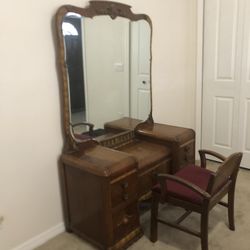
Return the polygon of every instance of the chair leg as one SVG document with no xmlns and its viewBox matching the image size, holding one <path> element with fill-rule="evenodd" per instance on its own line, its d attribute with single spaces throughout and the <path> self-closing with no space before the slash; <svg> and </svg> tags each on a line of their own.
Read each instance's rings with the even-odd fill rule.
<svg viewBox="0 0 250 250">
<path fill-rule="evenodd" d="M 234 201 L 235 193 L 235 189 L 234 184 L 230 189 L 228 193 L 228 215 L 229 225 L 229 229 L 233 231 L 235 230 L 234 213 Z"/>
<path fill-rule="evenodd" d="M 208 212 L 206 208 L 206 211 L 202 212 L 201 217 L 201 249 L 204 250 L 208 250 Z"/>
<path fill-rule="evenodd" d="M 152 198 L 151 215 L 151 232 L 150 239 L 152 242 L 156 242 L 158 239 L 158 225 L 157 221 L 158 215 L 159 199 L 159 195 L 154 193 L 153 192 Z"/>
</svg>

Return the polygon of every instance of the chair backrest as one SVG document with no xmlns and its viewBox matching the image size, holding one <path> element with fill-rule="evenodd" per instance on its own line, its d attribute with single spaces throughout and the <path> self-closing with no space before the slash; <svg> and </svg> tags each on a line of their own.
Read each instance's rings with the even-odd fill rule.
<svg viewBox="0 0 250 250">
<path fill-rule="evenodd" d="M 218 168 L 215 174 L 210 187 L 208 191 L 213 194 L 214 193 L 218 191 L 227 181 L 232 180 L 230 181 L 235 181 L 236 179 L 240 164 L 242 157 L 242 153 L 240 152 L 232 154 L 230 156 L 226 158 L 226 160 L 222 162 L 220 166 Z"/>
</svg>

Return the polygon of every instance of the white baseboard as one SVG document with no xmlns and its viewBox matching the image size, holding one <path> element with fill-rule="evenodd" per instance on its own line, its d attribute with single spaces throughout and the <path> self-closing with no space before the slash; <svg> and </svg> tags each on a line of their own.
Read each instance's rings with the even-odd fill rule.
<svg viewBox="0 0 250 250">
<path fill-rule="evenodd" d="M 57 225 L 42 233 L 36 236 L 25 242 L 19 246 L 11 250 L 32 250 L 37 247 L 41 245 L 50 239 L 65 231 L 65 227 L 63 223 L 61 223 Z"/>
</svg>

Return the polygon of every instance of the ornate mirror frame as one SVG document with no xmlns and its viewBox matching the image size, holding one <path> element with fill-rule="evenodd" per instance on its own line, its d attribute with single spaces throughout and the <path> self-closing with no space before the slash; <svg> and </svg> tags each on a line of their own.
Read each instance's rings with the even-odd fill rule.
<svg viewBox="0 0 250 250">
<path fill-rule="evenodd" d="M 150 38 L 150 112 L 148 118 L 145 122 L 153 124 L 152 111 L 152 23 L 150 18 L 145 14 L 134 14 L 131 10 L 131 6 L 120 3 L 109 1 L 90 1 L 88 6 L 86 8 L 82 8 L 70 5 L 61 6 L 58 10 L 56 14 L 56 23 L 57 45 L 57 58 L 58 74 L 60 81 L 62 85 L 61 87 L 63 99 L 62 101 L 63 105 L 63 119 L 65 138 L 65 144 L 64 150 L 77 149 L 77 144 L 82 142 L 75 138 L 72 130 L 72 126 L 70 122 L 69 90 L 68 79 L 67 67 L 65 57 L 65 48 L 63 35 L 62 28 L 62 23 L 65 16 L 68 12 L 73 12 L 81 15 L 85 17 L 93 18 L 95 16 L 107 15 L 114 19 L 117 17 L 123 17 L 128 19 L 132 21 L 144 20 L 148 22 L 151 31 Z"/>
</svg>

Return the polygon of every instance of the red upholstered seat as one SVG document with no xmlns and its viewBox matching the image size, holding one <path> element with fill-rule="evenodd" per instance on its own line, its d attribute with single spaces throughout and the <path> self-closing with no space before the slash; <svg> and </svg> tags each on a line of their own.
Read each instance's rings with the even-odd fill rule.
<svg viewBox="0 0 250 250">
<path fill-rule="evenodd" d="M 177 172 L 175 175 L 199 187 L 203 190 L 206 191 L 211 175 L 212 171 L 209 170 L 198 166 L 192 165 L 188 165 Z M 182 185 L 170 180 L 166 180 L 167 194 L 176 197 L 186 200 L 193 203 L 197 203 L 199 204 L 203 201 L 203 197 L 197 193 Z M 154 189 L 155 192 L 156 190 L 160 192 L 160 188 L 159 183 Z"/>
<path fill-rule="evenodd" d="M 212 172 L 210 170 L 193 165 L 189 165 L 179 170 L 175 175 L 196 185 L 202 189 L 202 190 L 206 191 L 211 175 Z M 201 203 L 203 200 L 202 196 L 186 187 L 170 180 L 168 180 L 167 183 L 167 189 L 170 195 L 177 196 L 186 200 L 190 201 L 194 203 Z"/>
</svg>

